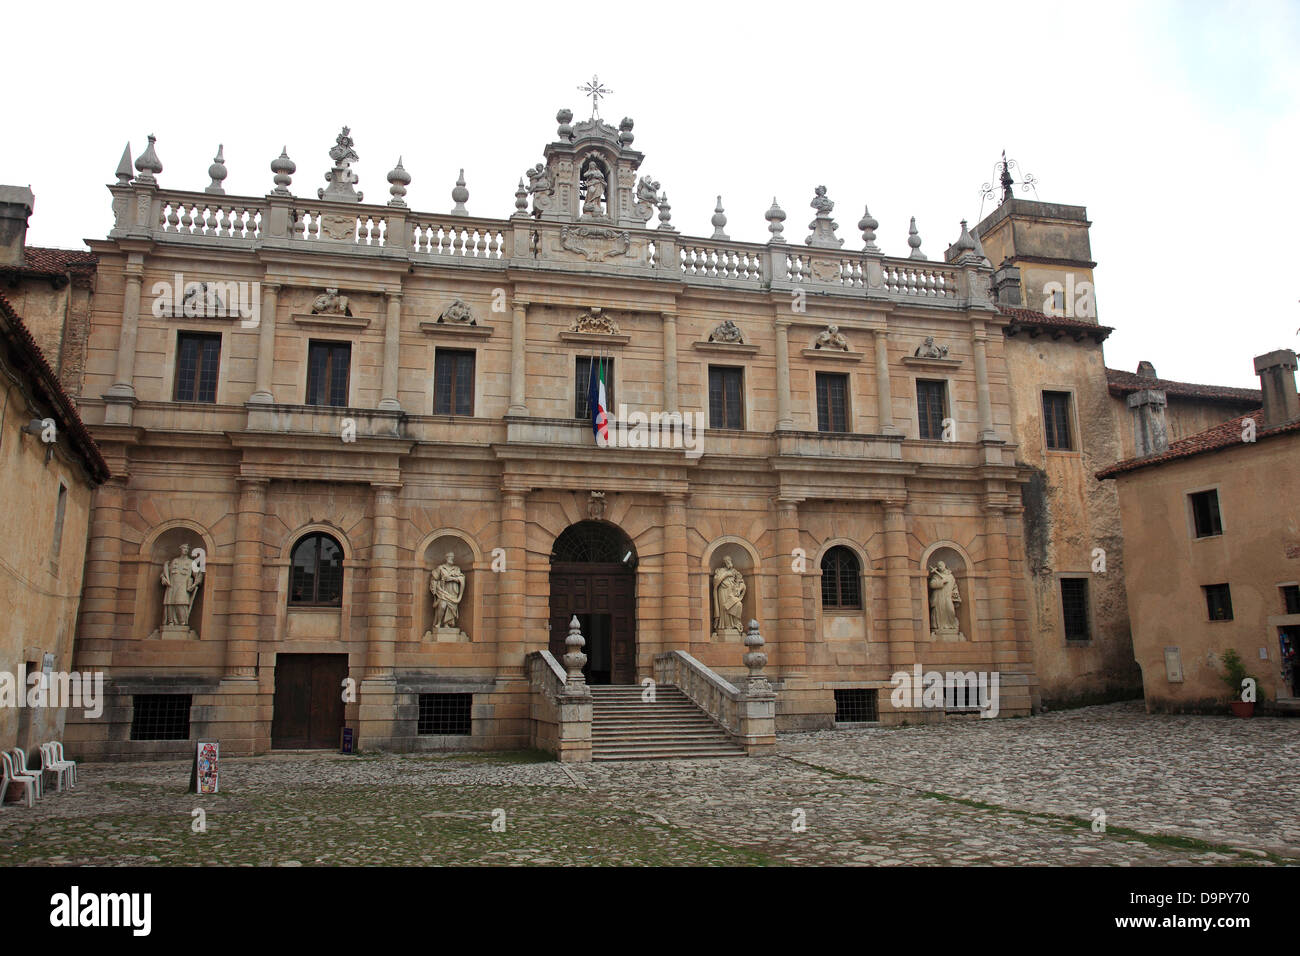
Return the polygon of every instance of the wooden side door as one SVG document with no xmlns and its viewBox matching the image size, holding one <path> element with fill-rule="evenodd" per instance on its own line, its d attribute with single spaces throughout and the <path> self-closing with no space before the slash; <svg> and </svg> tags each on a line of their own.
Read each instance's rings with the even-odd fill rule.
<svg viewBox="0 0 1300 956">
<path fill-rule="evenodd" d="M 342 699 L 342 681 L 347 675 L 347 655 L 277 654 L 272 729 L 272 748 L 277 749 L 332 749 L 337 746 L 344 719 L 344 707 Z"/>
</svg>

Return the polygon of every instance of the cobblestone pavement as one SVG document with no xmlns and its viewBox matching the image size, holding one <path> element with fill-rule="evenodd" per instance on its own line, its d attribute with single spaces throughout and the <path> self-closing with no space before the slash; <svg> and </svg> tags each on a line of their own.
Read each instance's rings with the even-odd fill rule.
<svg viewBox="0 0 1300 956">
<path fill-rule="evenodd" d="M 201 798 L 187 793 L 188 761 L 82 764 L 76 791 L 48 795 L 32 810 L 11 803 L 0 810 L 0 864 L 171 864 L 217 865 L 499 864 L 1181 865 L 1300 864 L 1300 720 L 1150 716 L 1137 704 L 1119 704 L 1016 720 L 959 720 L 936 726 L 831 731 L 781 736 L 778 756 L 750 759 L 646 762 L 562 766 L 536 754 L 377 755 L 289 754 L 223 760 L 221 794 Z M 192 810 L 205 810 L 207 832 L 194 832 Z M 1106 833 L 1092 831 L 1093 810 L 1106 813 Z"/>
</svg>

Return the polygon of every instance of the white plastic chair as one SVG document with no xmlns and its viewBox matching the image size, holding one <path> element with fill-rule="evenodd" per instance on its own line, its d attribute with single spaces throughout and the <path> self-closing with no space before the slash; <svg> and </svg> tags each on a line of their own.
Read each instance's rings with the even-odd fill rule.
<svg viewBox="0 0 1300 956">
<path fill-rule="evenodd" d="M 38 770 L 34 772 L 28 768 L 26 752 L 23 748 L 15 747 L 9 751 L 14 764 L 15 778 L 26 776 L 33 778 L 35 782 L 35 795 L 39 800 L 44 794 L 42 772 Z"/>
<path fill-rule="evenodd" d="M 3 784 L 0 788 L 0 801 L 1 803 L 10 783 L 24 784 L 25 799 L 29 808 L 34 806 L 35 789 L 38 785 L 38 780 L 31 774 L 18 774 L 14 768 L 13 758 L 10 753 L 0 751 L 0 762 L 3 768 Z"/>
<path fill-rule="evenodd" d="M 66 778 L 70 789 L 72 785 L 71 780 L 72 771 L 68 762 L 58 760 L 55 755 L 55 748 L 53 743 L 48 742 L 40 745 L 41 767 L 41 774 L 54 774 L 56 783 L 56 793 L 62 790 Z"/>
<path fill-rule="evenodd" d="M 53 753 L 56 763 L 65 764 L 70 770 L 70 787 L 75 789 L 77 773 L 77 763 L 65 757 L 63 746 L 61 742 L 57 741 L 52 741 L 50 745 L 53 749 Z"/>
</svg>

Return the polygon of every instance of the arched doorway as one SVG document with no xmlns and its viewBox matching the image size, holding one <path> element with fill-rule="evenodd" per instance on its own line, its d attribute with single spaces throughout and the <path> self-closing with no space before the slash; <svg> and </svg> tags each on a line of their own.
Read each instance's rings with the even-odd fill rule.
<svg viewBox="0 0 1300 956">
<path fill-rule="evenodd" d="M 636 551 L 630 539 L 619 527 L 605 521 L 587 520 L 570 526 L 556 538 L 551 555 L 550 588 L 550 650 L 559 660 L 566 651 L 564 643 L 572 616 L 577 616 L 587 643 L 584 651 L 589 659 L 583 673 L 590 684 L 632 684 L 636 683 L 635 586 Z"/>
</svg>

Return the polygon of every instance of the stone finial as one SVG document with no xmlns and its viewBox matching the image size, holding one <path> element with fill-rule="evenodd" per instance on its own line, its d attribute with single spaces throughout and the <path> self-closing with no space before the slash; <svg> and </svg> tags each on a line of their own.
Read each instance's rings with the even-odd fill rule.
<svg viewBox="0 0 1300 956">
<path fill-rule="evenodd" d="M 618 138 L 620 144 L 624 147 L 630 147 L 634 140 L 634 135 L 632 131 L 634 123 L 633 119 L 629 117 L 624 117 L 620 123 Z"/>
<path fill-rule="evenodd" d="M 469 215 L 468 211 L 465 204 L 469 197 L 469 192 L 466 186 L 463 167 L 459 172 L 459 176 L 451 194 L 455 204 L 451 212 L 454 215 Z"/>
<path fill-rule="evenodd" d="M 227 168 L 224 164 L 223 145 L 219 144 L 217 153 L 208 170 L 211 182 L 205 189 L 205 193 L 221 195 L 225 194 L 223 183 L 228 174 Z"/>
<path fill-rule="evenodd" d="M 834 234 L 838 224 L 830 216 L 835 204 L 827 197 L 827 189 L 823 184 L 815 188 L 815 195 L 809 205 L 816 210 L 816 217 L 809 225 L 810 233 L 805 239 L 805 245 L 821 248 L 839 248 L 844 242 Z"/>
<path fill-rule="evenodd" d="M 992 267 L 978 234 L 978 227 L 970 233 L 974 242 L 974 254 L 982 260 L 982 264 L 990 268 Z"/>
<path fill-rule="evenodd" d="M 922 241 L 917 230 L 916 221 L 915 217 L 911 217 L 909 231 L 908 244 L 911 248 L 910 258 L 925 260 L 929 258 L 921 251 L 921 245 Z"/>
<path fill-rule="evenodd" d="M 783 228 L 783 223 L 787 215 L 780 207 L 774 195 L 771 206 L 764 215 L 769 224 L 768 229 L 771 235 L 769 243 L 784 243 Z"/>
<path fill-rule="evenodd" d="M 864 216 L 859 220 L 858 227 L 862 234 L 864 245 L 863 250 L 870 252 L 880 252 L 879 248 L 876 244 L 876 232 L 880 223 L 870 214 L 868 206 L 864 206 Z"/>
<path fill-rule="evenodd" d="M 961 231 L 958 239 L 953 246 L 953 250 L 959 255 L 966 252 L 973 252 L 975 248 L 975 243 L 968 229 L 967 221 L 964 219 L 960 221 Z"/>
<path fill-rule="evenodd" d="M 585 679 L 582 673 L 582 669 L 588 659 L 583 650 L 586 642 L 580 630 L 580 624 L 575 614 L 570 620 L 569 632 L 564 642 L 569 651 L 563 655 L 563 662 L 567 670 L 566 686 L 571 688 L 585 685 Z"/>
<path fill-rule="evenodd" d="M 1144 360 L 1140 360 L 1138 364 L 1136 374 L 1143 379 L 1155 381 L 1159 378 L 1153 365 L 1150 361 Z"/>
<path fill-rule="evenodd" d="M 287 146 L 283 146 L 279 157 L 273 160 L 270 165 L 271 170 L 274 174 L 275 189 L 273 191 L 273 195 L 287 196 L 291 195 L 289 188 L 292 176 L 296 171 L 296 164 L 287 156 Z"/>
<path fill-rule="evenodd" d="M 768 661 L 767 655 L 762 651 L 765 642 L 759 631 L 759 626 L 756 620 L 751 619 L 744 640 L 744 645 L 749 649 L 743 656 L 742 661 L 749 671 L 748 686 L 747 690 L 751 693 L 760 692 L 770 692 L 771 687 L 762 672 Z"/>
<path fill-rule="evenodd" d="M 116 169 L 115 175 L 117 179 L 117 185 L 129 185 L 132 178 L 132 165 L 131 148 L 129 140 L 124 149 L 122 156 Z"/>
<path fill-rule="evenodd" d="M 659 229 L 667 231 L 675 231 L 674 227 L 670 226 L 671 216 L 671 209 L 666 192 L 661 194 L 658 211 L 659 225 Z"/>
<path fill-rule="evenodd" d="M 724 228 L 727 223 L 727 219 L 721 201 L 721 196 L 718 195 L 713 216 L 711 218 L 711 222 L 714 227 L 714 231 L 711 238 L 715 240 L 729 240 L 730 237 L 725 233 Z"/>
<path fill-rule="evenodd" d="M 556 120 L 558 124 L 557 134 L 557 138 L 561 140 L 570 141 L 574 138 L 573 129 L 571 123 L 574 115 L 572 111 L 566 108 L 561 108 L 556 115 Z"/>
<path fill-rule="evenodd" d="M 163 167 L 155 151 L 154 145 L 156 141 L 156 135 L 148 134 L 148 146 L 145 151 L 135 162 L 135 167 L 139 173 L 134 180 L 138 183 L 155 184 L 157 175 L 163 171 Z"/>
<path fill-rule="evenodd" d="M 521 177 L 515 195 L 515 216 L 527 217 L 528 213 L 528 190 L 524 183 Z"/>
<path fill-rule="evenodd" d="M 407 205 L 404 198 L 407 191 L 406 187 L 411 183 L 411 176 L 404 168 L 400 155 L 396 165 L 387 175 L 387 180 L 390 184 L 390 193 L 392 197 L 388 203 L 388 206 L 403 207 Z"/>
</svg>

